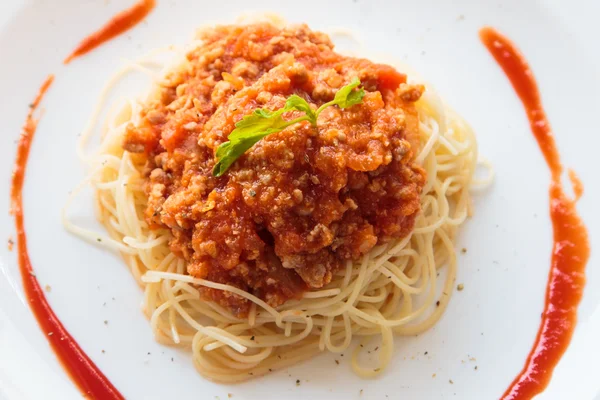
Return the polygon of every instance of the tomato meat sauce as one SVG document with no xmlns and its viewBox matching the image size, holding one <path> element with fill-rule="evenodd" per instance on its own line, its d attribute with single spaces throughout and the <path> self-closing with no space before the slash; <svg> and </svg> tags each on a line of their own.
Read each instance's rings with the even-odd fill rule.
<svg viewBox="0 0 600 400">
<path fill-rule="evenodd" d="M 152 228 L 168 228 L 172 233 L 170 247 L 174 253 L 186 260 L 188 273 L 196 277 L 234 286 L 249 292 L 275 306 L 302 295 L 303 291 L 325 287 L 345 261 L 357 259 L 378 243 L 405 236 L 411 231 L 420 208 L 420 196 L 426 177 L 425 171 L 413 162 L 418 146 L 418 115 L 414 104 L 424 92 L 423 86 L 407 84 L 405 76 L 391 67 L 337 54 L 328 36 L 301 25 L 281 29 L 266 23 L 243 26 L 222 26 L 200 32 L 201 45 L 189 52 L 183 64 L 169 72 L 143 106 L 139 122 L 127 126 L 123 149 L 145 158 L 148 202 L 145 217 Z M 358 76 L 366 93 L 362 103 L 343 110 L 330 106 L 321 113 L 316 127 L 305 121 L 262 139 L 237 160 L 222 177 L 213 177 L 216 150 L 242 118 L 258 108 L 277 110 L 285 105 L 286 98 L 293 94 L 301 96 L 315 109 L 334 98 L 335 92 Z M 205 298 L 215 301 L 241 316 L 248 314 L 250 301 L 230 292 L 199 288 Z M 293 119 L 302 114 L 292 111 L 284 114 L 284 119 Z"/>
</svg>

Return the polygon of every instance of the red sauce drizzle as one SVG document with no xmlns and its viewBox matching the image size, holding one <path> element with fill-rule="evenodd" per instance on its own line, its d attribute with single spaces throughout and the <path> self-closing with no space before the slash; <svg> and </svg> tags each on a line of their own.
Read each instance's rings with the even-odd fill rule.
<svg viewBox="0 0 600 400">
<path fill-rule="evenodd" d="M 575 196 L 575 200 L 577 201 L 583 195 L 584 187 L 582 182 L 576 173 L 571 169 L 568 170 L 568 174 Z"/>
<path fill-rule="evenodd" d="M 562 166 L 550 125 L 544 111 L 534 76 L 524 56 L 511 41 L 493 28 L 486 27 L 480 30 L 480 38 L 507 76 L 525 107 L 532 131 L 544 156 L 552 177 L 549 193 L 551 218 L 553 227 L 553 245 L 551 266 L 549 274 L 543 315 L 536 339 L 523 368 L 503 395 L 502 400 L 530 399 L 544 390 L 550 381 L 554 369 L 569 345 L 577 321 L 577 308 L 582 296 L 585 283 L 585 268 L 590 251 L 587 231 L 575 208 L 576 201 L 583 191 L 583 186 L 572 172 L 571 179 L 574 183 L 576 198 L 571 200 L 565 193 L 561 183 Z"/>
<path fill-rule="evenodd" d="M 107 41 L 132 28 L 141 21 L 152 11 L 156 4 L 156 0 L 141 0 L 130 8 L 123 11 L 116 15 L 101 28 L 84 39 L 72 53 L 64 60 L 64 64 L 67 64 L 75 58 L 85 54 Z"/>
<path fill-rule="evenodd" d="M 12 179 L 11 194 L 11 212 L 15 219 L 19 264 L 25 293 L 29 304 L 42 330 L 54 351 L 73 381 L 84 394 L 95 399 L 104 399 L 111 400 L 124 398 L 83 351 L 64 327 L 46 300 L 44 293 L 34 273 L 27 250 L 27 245 L 22 204 L 22 192 L 27 162 L 31 145 L 38 121 L 32 116 L 55 77 L 50 75 L 44 82 L 30 108 L 28 115 L 20 136 Z"/>
</svg>

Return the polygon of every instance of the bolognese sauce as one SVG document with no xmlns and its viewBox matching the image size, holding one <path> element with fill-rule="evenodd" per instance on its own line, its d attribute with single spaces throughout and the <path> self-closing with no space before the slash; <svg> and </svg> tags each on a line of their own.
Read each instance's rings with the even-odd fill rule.
<svg viewBox="0 0 600 400">
<path fill-rule="evenodd" d="M 420 194 L 425 181 L 425 172 L 413 161 L 418 145 L 418 116 L 414 104 L 424 92 L 423 86 L 408 84 L 405 76 L 391 67 L 337 54 L 328 36 L 301 25 L 281 29 L 267 23 L 242 26 L 223 26 L 203 31 L 200 35 L 201 45 L 188 53 L 183 64 L 169 73 L 159 84 L 159 91 L 144 104 L 138 123 L 127 126 L 123 148 L 146 159 L 145 173 L 148 202 L 145 216 L 152 229 L 167 228 L 172 232 L 170 250 L 187 261 L 187 272 L 193 276 L 238 287 L 276 306 L 309 290 L 326 286 L 343 263 L 358 258 L 379 243 L 406 235 L 412 230 L 420 205 Z M 362 103 L 343 110 L 330 106 L 320 114 L 317 128 L 305 121 L 264 138 L 242 155 L 222 177 L 212 176 L 216 151 L 242 118 L 258 108 L 281 109 L 290 95 L 299 95 L 315 108 L 333 99 L 336 91 L 358 76 L 366 92 Z M 203 296 L 228 308 L 236 315 L 246 315 L 250 306 L 249 301 L 230 292 L 201 288 Z M 293 119 L 295 110 L 284 115 Z"/>
</svg>

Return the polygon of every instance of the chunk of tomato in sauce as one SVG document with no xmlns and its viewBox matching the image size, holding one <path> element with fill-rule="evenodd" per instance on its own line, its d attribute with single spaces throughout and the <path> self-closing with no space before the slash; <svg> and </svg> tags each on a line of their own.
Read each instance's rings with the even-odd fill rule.
<svg viewBox="0 0 600 400">
<path fill-rule="evenodd" d="M 384 90 L 394 90 L 398 88 L 401 83 L 406 83 L 406 75 L 399 72 L 391 66 L 385 65 L 377 65 L 378 69 L 378 85 L 379 89 Z"/>
</svg>

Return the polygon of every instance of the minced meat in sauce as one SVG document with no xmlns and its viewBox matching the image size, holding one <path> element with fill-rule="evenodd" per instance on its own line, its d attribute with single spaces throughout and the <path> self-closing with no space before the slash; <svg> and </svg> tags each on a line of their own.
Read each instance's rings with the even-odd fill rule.
<svg viewBox="0 0 600 400">
<path fill-rule="evenodd" d="M 391 67 L 337 54 L 328 36 L 301 25 L 281 29 L 265 23 L 243 26 L 222 26 L 201 32 L 202 45 L 188 53 L 185 63 L 170 72 L 160 84 L 159 94 L 148 101 L 141 113 L 141 122 L 127 127 L 123 146 L 127 151 L 145 154 L 148 203 L 145 216 L 152 228 L 168 228 L 172 233 L 170 247 L 174 253 L 186 260 L 188 273 L 193 276 L 239 287 L 276 306 L 291 298 L 300 298 L 304 291 L 323 287 L 331 281 L 333 273 L 347 260 L 355 260 L 380 242 L 405 236 L 412 230 L 420 205 L 420 196 L 426 173 L 414 163 L 414 150 L 418 145 L 418 116 L 414 105 L 424 90 L 423 86 L 406 84 L 406 77 Z M 305 121 L 263 138 L 235 162 L 221 178 L 212 175 L 217 147 L 226 140 L 237 122 L 257 108 L 281 109 L 290 95 L 298 94 L 316 108 L 333 98 L 336 91 L 356 77 L 360 78 L 366 93 L 362 103 L 343 110 L 330 106 L 320 114 L 317 128 Z M 215 301 L 241 316 L 248 313 L 250 302 L 233 293 L 200 287 L 203 297 Z M 294 118 L 294 111 L 283 116 Z"/>
</svg>

